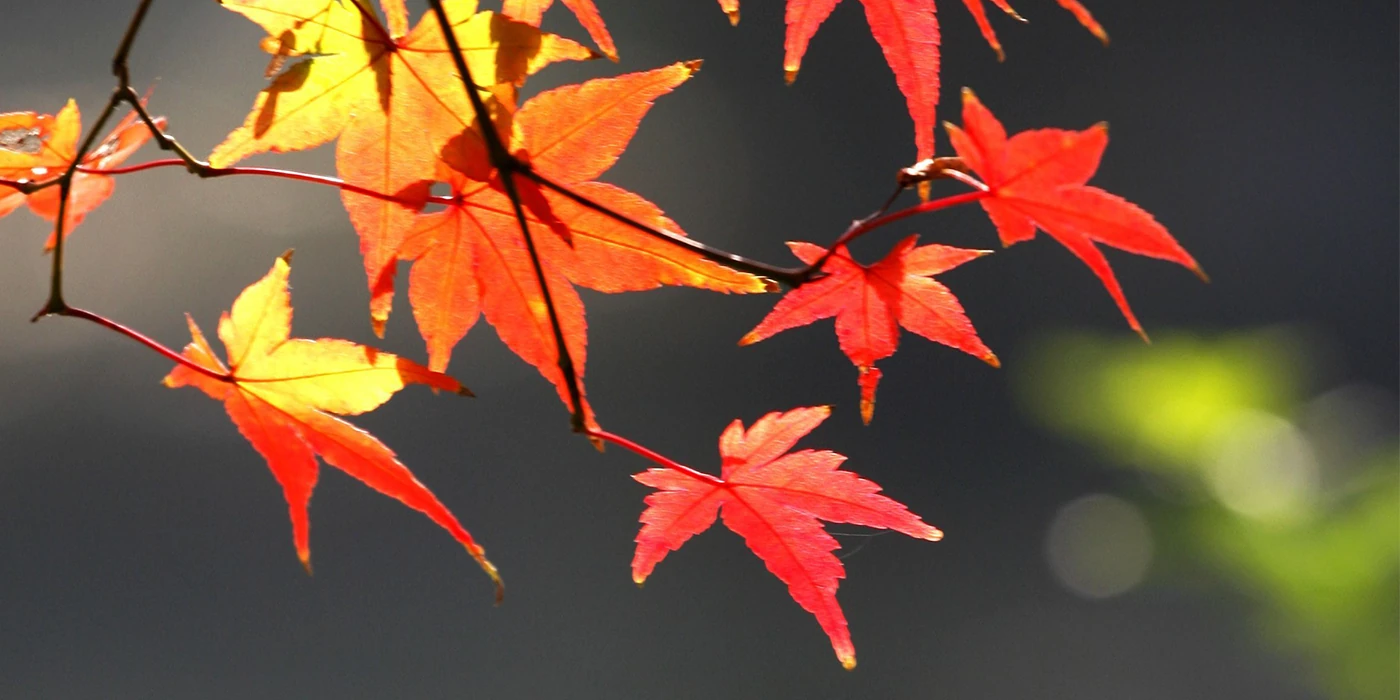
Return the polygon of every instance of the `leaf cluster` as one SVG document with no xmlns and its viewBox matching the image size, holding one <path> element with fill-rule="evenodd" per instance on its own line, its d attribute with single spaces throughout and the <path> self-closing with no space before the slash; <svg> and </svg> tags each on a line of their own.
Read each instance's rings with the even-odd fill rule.
<svg viewBox="0 0 1400 700">
<path fill-rule="evenodd" d="M 820 623 L 843 666 L 855 666 L 854 645 L 835 594 L 844 570 L 822 521 L 888 529 L 933 542 L 943 534 L 843 466 L 844 456 L 823 450 L 790 450 L 831 413 L 825 406 L 769 413 L 746 429 L 737 420 L 720 436 L 720 475 L 700 472 L 602 428 L 585 391 L 588 325 L 577 286 L 610 294 L 681 285 L 731 294 L 787 293 L 740 345 L 833 317 L 839 346 L 857 368 L 862 420 L 872 421 L 881 361 L 896 352 L 901 329 L 1000 366 L 958 300 L 936 276 L 990 253 L 904 239 L 873 265 L 854 260 L 847 244 L 900 219 L 976 202 L 987 212 L 1004 245 L 1021 244 L 1041 229 L 1081 259 L 1099 277 L 1134 331 L 1143 332 L 1098 244 L 1201 269 L 1160 223 L 1130 202 L 1088 184 L 1107 144 L 1107 128 L 1029 130 L 1011 136 L 970 91 L 964 91 L 961 126 L 946 125 L 955 155 L 935 157 L 935 110 L 940 90 L 938 19 L 931 0 L 862 0 L 872 34 L 885 54 L 914 124 L 915 165 L 899 170 L 891 198 L 828 245 L 789 243 L 801 265 L 781 267 L 723 251 L 690 237 L 645 196 L 600 180 L 623 154 L 651 105 L 695 76 L 699 60 L 566 85 L 519 100 L 524 81 L 554 62 L 620 58 L 617 48 L 593 0 L 564 0 L 597 48 L 539 29 L 552 0 L 505 0 L 500 12 L 479 9 L 475 0 L 430 0 L 431 11 L 412 24 L 404 0 L 221 0 L 222 6 L 263 28 L 268 80 L 242 122 L 202 161 L 176 141 L 133 89 L 125 63 L 152 0 L 141 0 L 113 61 L 118 87 L 85 137 L 73 101 L 54 114 L 0 113 L 0 217 L 24 205 L 53 224 L 51 297 L 37 315 L 82 318 L 127 336 L 177 363 L 165 385 L 194 387 L 219 402 L 277 479 L 288 503 L 296 555 L 310 571 L 308 504 L 323 461 L 427 516 L 462 545 L 502 592 L 501 578 L 476 540 L 384 444 L 341 418 L 373 411 L 410 383 L 470 396 L 463 384 L 445 374 L 458 344 L 483 316 L 509 348 L 554 386 L 579 434 L 635 452 L 657 466 L 634 476 L 655 491 L 647 497 L 632 572 L 639 585 L 667 555 L 721 518 Z M 66 303 L 62 281 L 65 240 L 90 212 L 112 195 L 117 175 L 177 166 L 203 178 L 249 175 L 317 182 L 338 188 L 362 255 L 371 330 L 381 337 L 394 305 L 398 264 L 409 263 L 408 303 L 427 350 L 425 365 L 347 340 L 291 338 L 290 252 L 237 297 L 217 325 L 223 360 L 190 318 L 191 342 L 181 353 L 103 316 Z M 787 0 L 784 75 L 795 80 L 806 47 L 839 0 Z M 335 177 L 239 165 L 249 156 L 314 148 L 335 142 Z M 177 157 L 127 166 L 124 162 L 148 140 Z M 990 46 L 1003 54 L 980 0 L 964 0 Z M 1099 38 L 1108 37 L 1078 1 L 1058 0 Z M 123 104 L 132 111 L 100 142 L 96 135 Z M 913 189 L 922 201 L 891 211 L 901 195 Z M 933 199 L 934 183 L 949 183 L 962 191 Z M 733 23 L 739 20 L 737 0 L 719 1 Z M 991 1 L 1019 20 L 1005 0 Z"/>
</svg>

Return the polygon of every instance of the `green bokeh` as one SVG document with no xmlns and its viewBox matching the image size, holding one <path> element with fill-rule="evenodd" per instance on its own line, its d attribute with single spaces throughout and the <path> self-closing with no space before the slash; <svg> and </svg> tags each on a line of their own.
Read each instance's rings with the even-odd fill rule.
<svg viewBox="0 0 1400 700">
<path fill-rule="evenodd" d="M 1400 460 L 1392 420 L 1389 434 L 1360 446 L 1365 457 L 1352 464 L 1325 463 L 1311 444 L 1352 437 L 1311 433 L 1297 427 L 1309 384 L 1308 335 L 1274 329 L 1209 338 L 1168 333 L 1149 346 L 1133 338 L 1065 334 L 1045 340 L 1022 367 L 1019 383 L 1026 408 L 1054 430 L 1103 450 L 1111 463 L 1151 474 L 1157 489 L 1143 491 L 1142 504 L 1153 515 L 1158 536 L 1177 544 L 1165 549 L 1165 571 L 1203 567 L 1215 580 L 1248 598 L 1262 635 L 1282 653 L 1310 657 L 1318 686 L 1331 698 L 1390 700 L 1400 696 Z M 1287 509 L 1253 508 L 1256 495 L 1262 504 L 1287 503 Z M 1260 425 L 1276 429 L 1244 434 Z"/>
</svg>

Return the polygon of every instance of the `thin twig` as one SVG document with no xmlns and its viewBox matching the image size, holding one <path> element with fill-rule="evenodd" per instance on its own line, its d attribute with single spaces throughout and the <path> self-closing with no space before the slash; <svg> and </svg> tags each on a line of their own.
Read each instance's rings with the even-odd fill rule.
<svg viewBox="0 0 1400 700">
<path fill-rule="evenodd" d="M 567 385 L 567 392 L 571 401 L 571 422 L 574 432 L 584 432 L 588 422 L 582 400 L 583 393 L 580 380 L 566 344 L 558 313 L 549 289 L 542 264 L 535 247 L 514 178 L 517 173 L 524 174 L 530 170 L 510 154 L 494 127 L 488 110 L 478 91 L 441 0 L 429 0 L 431 6 L 471 104 L 485 144 L 491 164 L 500 174 L 500 179 L 513 206 L 543 297 L 557 348 L 558 366 Z"/>
<path fill-rule="evenodd" d="M 280 169 L 238 166 L 216 168 L 197 162 L 197 168 L 194 172 L 202 178 L 212 178 L 243 175 L 267 176 L 325 185 L 386 201 L 393 202 L 416 209 L 426 203 L 449 205 L 455 203 L 456 199 L 449 195 L 428 195 L 422 199 L 401 197 L 346 182 L 336 177 Z M 79 167 L 78 172 L 99 175 L 120 175 L 167 167 L 188 167 L 188 163 L 181 158 L 156 160 L 128 166 L 105 169 Z"/>
<path fill-rule="evenodd" d="M 87 135 L 63 174 L 57 180 L 60 194 L 55 231 L 55 244 L 53 248 L 49 298 L 44 306 L 30 321 L 35 321 L 47 315 L 61 313 L 68 308 L 64 300 L 62 283 L 68 202 L 74 175 L 81 162 L 94 145 L 98 136 L 118 104 L 125 101 L 128 93 L 134 95 L 129 84 L 128 58 L 131 47 L 153 0 L 141 0 L 129 23 L 112 61 L 112 69 L 119 83 L 99 116 L 90 127 Z"/>
<path fill-rule="evenodd" d="M 525 168 L 520 174 L 562 195 L 581 205 L 649 235 L 700 254 L 706 258 L 730 268 L 775 280 L 794 288 L 803 282 L 802 268 L 782 268 L 718 249 L 678 233 L 647 225 L 577 193 L 530 168 Z"/>
</svg>

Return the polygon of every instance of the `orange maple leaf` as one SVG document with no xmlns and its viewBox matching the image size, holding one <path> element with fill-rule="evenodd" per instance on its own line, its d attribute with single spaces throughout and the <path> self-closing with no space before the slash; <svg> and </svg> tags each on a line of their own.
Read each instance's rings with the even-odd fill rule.
<svg viewBox="0 0 1400 700">
<path fill-rule="evenodd" d="M 881 261 L 868 267 L 853 261 L 846 246 L 839 246 L 821 266 L 825 276 L 790 291 L 754 329 L 740 340 L 741 345 L 756 343 L 782 331 L 809 324 L 824 318 L 836 317 L 836 332 L 841 348 L 860 371 L 861 417 L 868 425 L 873 415 L 876 388 L 882 374 L 874 362 L 891 356 L 897 349 L 900 326 L 930 340 L 965 351 L 996 367 L 1000 361 L 980 339 L 956 297 L 932 277 L 990 252 L 935 245 L 916 247 L 917 237 L 912 235 L 900 243 Z M 798 258 L 810 265 L 822 259 L 826 249 L 809 243 L 791 241 L 788 245 Z"/>
<path fill-rule="evenodd" d="M 404 0 L 381 0 L 388 25 L 362 0 L 222 0 L 223 5 L 262 26 L 269 33 L 262 46 L 275 57 L 270 70 L 278 70 L 287 59 L 295 59 L 259 94 L 243 126 L 230 133 L 209 158 L 212 165 L 220 168 L 257 153 L 299 150 L 318 146 L 337 137 L 337 172 L 347 183 L 420 202 L 426 194 L 411 187 L 434 176 L 437 151 L 450 137 L 469 127 L 475 118 L 435 17 L 429 13 L 409 32 Z M 476 0 L 448 0 L 444 5 L 454 33 L 479 87 L 517 83 L 552 61 L 589 59 L 597 55 L 578 44 L 491 12 L 476 13 Z M 341 197 L 359 236 L 371 295 L 371 321 L 380 335 L 391 310 L 395 255 L 415 216 L 416 207 L 344 190 Z"/>
<path fill-rule="evenodd" d="M 569 9 L 592 38 L 604 55 L 614 61 L 619 59 L 613 40 L 592 0 L 563 0 L 563 4 Z M 554 0 L 504 0 L 502 14 L 534 26 L 540 26 L 543 14 L 553 4 Z"/>
<path fill-rule="evenodd" d="M 70 99 L 57 115 L 37 114 L 30 112 L 0 114 L 0 179 L 41 182 L 61 175 L 75 160 L 82 131 L 80 113 L 76 102 Z M 99 145 L 84 155 L 80 165 L 92 169 L 112 168 L 123 162 L 151 138 L 151 133 L 134 112 L 128 114 Z M 108 176 L 75 171 L 71 181 L 63 228 L 66 238 L 93 211 L 110 197 L 115 188 L 115 178 Z M 60 188 L 54 185 L 28 195 L 0 184 L 0 218 L 26 203 L 33 213 L 50 222 L 57 222 L 60 200 Z M 158 127 L 165 127 L 165 118 L 157 117 L 154 121 Z M 52 234 L 45 245 L 46 251 L 54 245 L 55 239 Z"/>
<path fill-rule="evenodd" d="M 264 458 L 282 488 L 289 507 L 295 547 L 300 561 L 310 570 L 308 504 L 318 476 L 317 456 L 368 486 L 423 513 L 463 545 L 496 585 L 498 600 L 502 591 L 500 577 L 482 549 L 443 504 L 400 463 L 391 450 L 371 435 L 332 415 L 357 415 L 377 408 L 408 384 L 425 384 L 436 390 L 470 394 L 457 380 L 396 356 L 344 340 L 289 338 L 292 315 L 288 285 L 290 252 L 277 260 L 267 275 L 244 290 L 220 320 L 217 332 L 227 351 L 228 365 L 220 361 L 191 317 L 188 322 L 193 340 L 182 355 L 207 373 L 180 364 L 163 380 L 168 387 L 195 386 L 223 404 L 240 432 Z"/>
<path fill-rule="evenodd" d="M 976 172 L 990 189 L 989 196 L 979 201 L 997 228 L 1004 246 L 1032 239 L 1038 226 L 1084 262 L 1103 283 L 1133 330 L 1146 337 L 1105 257 L 1095 244 L 1104 244 L 1138 254 L 1176 262 L 1206 278 L 1199 265 L 1149 213 L 1120 197 L 1085 184 L 1094 175 L 1108 141 L 1108 127 L 1101 123 L 1083 131 L 1048 129 L 1025 131 L 1008 138 L 1003 125 L 983 106 L 971 90 L 963 90 L 963 128 L 945 123 L 953 147 L 969 168 Z"/>
<path fill-rule="evenodd" d="M 409 297 L 419 329 L 428 345 L 429 367 L 445 370 L 454 347 L 483 313 L 509 347 L 554 383 L 567 406 L 571 403 L 541 289 L 512 205 L 487 159 L 479 132 L 467 131 L 447 147 L 440 174 L 451 185 L 453 201 L 442 211 L 422 214 L 401 250 L 401 258 L 413 261 Z M 658 240 L 517 176 L 548 287 L 577 376 L 582 379 L 586 358 L 586 325 L 583 305 L 572 284 L 604 292 L 645 290 L 668 284 L 739 293 L 766 292 L 765 280 L 712 263 L 692 251 Z M 680 230 L 654 204 L 626 190 L 594 180 L 620 157 L 652 102 L 686 80 L 698 69 L 698 63 L 679 63 L 664 68 L 557 88 L 533 97 L 513 117 L 512 151 L 538 172 L 581 195 L 643 223 L 674 231 Z"/>
<path fill-rule="evenodd" d="M 922 521 L 902 504 L 878 493 L 880 486 L 840 468 L 846 457 L 826 450 L 787 451 L 830 415 L 830 408 L 823 406 L 766 414 L 746 431 L 737 419 L 720 435 L 721 477 L 684 468 L 651 469 L 633 476 L 637 481 L 659 490 L 646 497 L 632 568 L 634 581 L 641 585 L 669 552 L 678 550 L 690 538 L 708 529 L 720 515 L 726 526 L 739 535 L 774 575 L 786 584 L 793 599 L 814 616 L 829 637 L 839 661 L 850 670 L 857 662 L 846 619 L 835 597 L 845 567 L 832 552 L 840 546 L 818 521 L 852 524 L 895 531 L 923 540 L 938 541 L 944 533 Z"/>
</svg>

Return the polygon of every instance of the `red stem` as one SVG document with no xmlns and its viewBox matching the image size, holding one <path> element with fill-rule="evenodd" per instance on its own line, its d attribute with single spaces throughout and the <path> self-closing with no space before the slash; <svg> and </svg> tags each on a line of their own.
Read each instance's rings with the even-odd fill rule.
<svg viewBox="0 0 1400 700">
<path fill-rule="evenodd" d="M 126 336 L 145 346 L 170 360 L 202 374 L 223 382 L 232 382 L 233 378 L 198 364 L 145 335 L 128 327 L 99 315 L 79 308 L 66 307 L 55 314 L 87 320 Z"/>
<path fill-rule="evenodd" d="M 255 175 L 273 177 L 327 185 L 347 191 L 388 201 L 392 201 L 412 207 L 417 207 L 419 202 L 405 199 L 346 182 L 338 178 L 279 169 L 235 166 L 223 168 L 205 167 L 198 173 L 203 177 L 219 177 L 235 175 Z M 79 167 L 78 172 L 101 175 L 118 175 L 165 167 L 188 167 L 186 161 L 176 158 L 151 161 L 117 168 L 103 169 Z M 451 196 L 429 195 L 425 202 L 447 205 L 454 201 Z M 0 184 L 7 184 L 1 180 Z"/>
<path fill-rule="evenodd" d="M 817 270 L 829 259 L 836 249 L 869 232 L 889 224 L 909 217 L 978 201 L 991 196 L 993 192 L 980 182 L 972 181 L 968 183 L 980 187 L 977 191 L 950 196 L 926 202 L 891 213 L 865 220 L 853 226 L 840 236 L 819 259 L 809 266 L 809 270 Z"/>
<path fill-rule="evenodd" d="M 617 445 L 659 465 L 715 486 L 724 486 L 725 482 L 720 478 L 694 469 L 674 461 L 624 437 L 599 429 L 589 429 L 587 434 Z"/>
<path fill-rule="evenodd" d="M 955 195 L 934 200 L 878 217 L 852 229 L 838 239 L 837 245 L 844 244 L 870 231 L 908 217 L 974 202 L 987 198 L 993 193 L 989 190 L 979 190 L 977 191 Z"/>
</svg>

